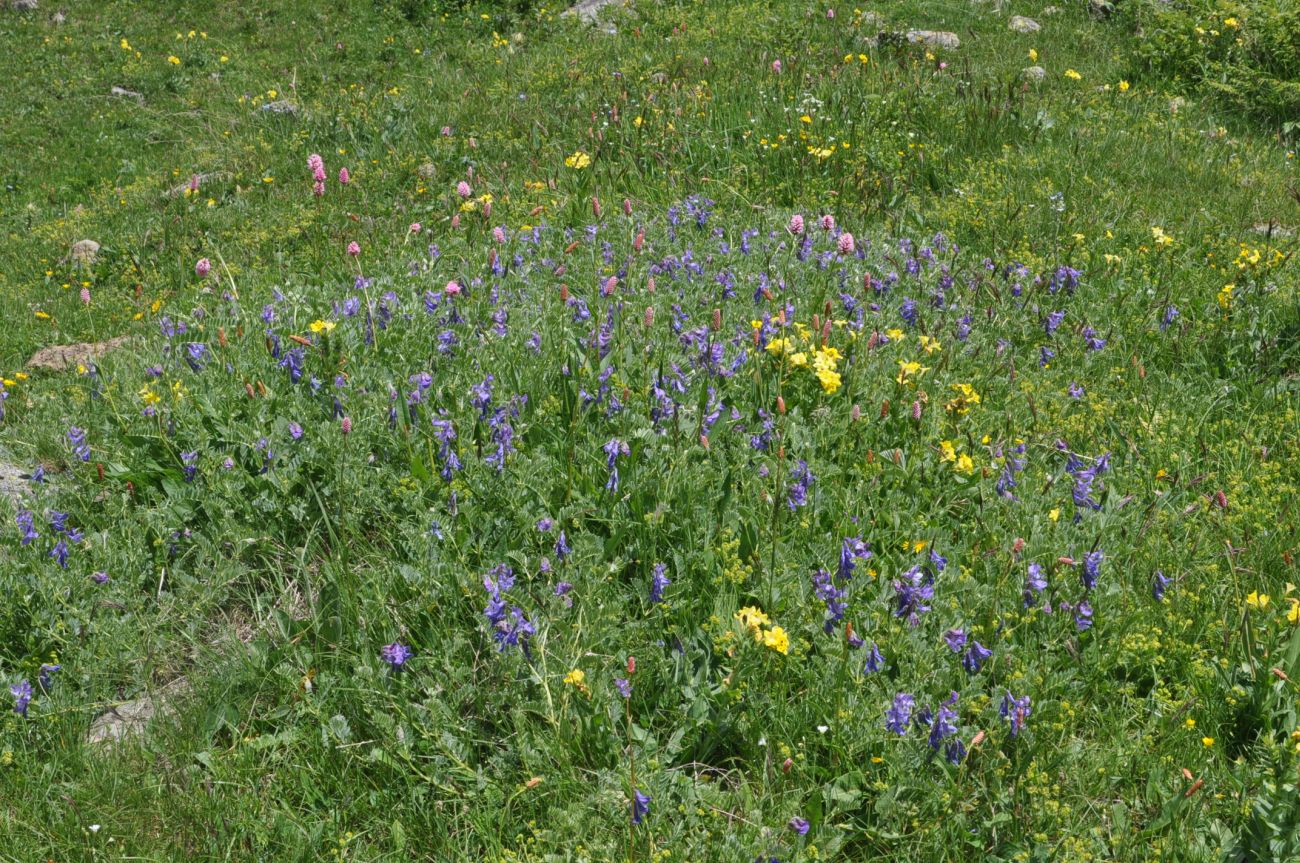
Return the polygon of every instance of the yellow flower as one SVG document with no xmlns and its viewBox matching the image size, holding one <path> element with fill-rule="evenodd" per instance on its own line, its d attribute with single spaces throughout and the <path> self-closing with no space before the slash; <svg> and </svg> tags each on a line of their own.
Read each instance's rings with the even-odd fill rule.
<svg viewBox="0 0 1300 863">
<path fill-rule="evenodd" d="M 1028 53 L 1029 58 L 1032 62 L 1036 62 L 1038 59 L 1038 52 L 1034 49 L 1031 48 Z"/>
<path fill-rule="evenodd" d="M 585 682 L 585 672 L 580 669 L 573 669 L 563 679 L 564 684 L 572 686 L 585 695 L 590 695 L 589 690 Z"/>
<path fill-rule="evenodd" d="M 805 114 L 800 117 L 800 123 L 810 124 L 812 123 L 812 119 L 809 115 Z"/>
<path fill-rule="evenodd" d="M 1289 598 L 1290 608 L 1287 613 L 1287 618 L 1288 622 L 1294 625 L 1300 625 L 1300 599 L 1293 598 Z"/>
<path fill-rule="evenodd" d="M 807 355 L 803 352 L 800 352 L 790 355 L 790 364 L 795 367 L 803 367 L 807 366 Z"/>
<path fill-rule="evenodd" d="M 1130 88 L 1130 83 L 1126 80 L 1121 80 L 1118 85 L 1118 89 L 1122 92 L 1127 92 Z"/>
<path fill-rule="evenodd" d="M 1064 76 L 1072 80 L 1076 81 L 1081 80 L 1082 76 L 1080 73 L 1073 69 L 1067 69 L 1064 74 Z"/>
<path fill-rule="evenodd" d="M 172 55 L 167 58 L 167 62 L 173 65 L 181 66 L 181 60 L 177 57 Z"/>
<path fill-rule="evenodd" d="M 120 46 L 122 50 L 131 50 L 131 47 L 127 39 L 124 36 L 120 41 Z"/>
<path fill-rule="evenodd" d="M 1060 514 L 1060 508 L 1053 508 L 1048 515 L 1049 519 L 1054 523 L 1058 522 Z"/>
<path fill-rule="evenodd" d="M 955 448 L 951 441 L 947 440 L 942 440 L 939 445 L 941 452 L 941 461 L 950 462 L 956 461 L 956 453 Z"/>
<path fill-rule="evenodd" d="M 1246 597 L 1246 603 L 1248 607 L 1263 610 L 1267 608 L 1270 598 L 1268 594 L 1261 594 L 1253 591 Z"/>
<path fill-rule="evenodd" d="M 769 340 L 765 350 L 775 356 L 791 353 L 792 345 L 789 339 L 781 338 Z"/>
<path fill-rule="evenodd" d="M 837 366 L 838 360 L 843 357 L 838 350 L 832 347 L 824 347 L 819 349 L 815 352 L 813 364 L 815 369 L 822 370 L 834 370 Z"/>
<path fill-rule="evenodd" d="M 1196 720 L 1190 717 L 1185 720 L 1185 726 L 1189 729 L 1194 728 L 1196 724 Z"/>
<path fill-rule="evenodd" d="M 981 398 L 977 391 L 969 384 L 955 384 L 950 387 L 958 393 L 957 397 L 950 401 L 945 406 L 946 410 L 962 415 L 968 413 L 971 405 L 981 404 Z"/>
<path fill-rule="evenodd" d="M 153 390 L 151 385 L 146 383 L 139 392 L 139 396 L 146 406 L 155 404 L 161 401 L 161 397 Z"/>
<path fill-rule="evenodd" d="M 885 334 L 891 341 L 895 341 L 901 339 L 905 333 L 900 329 L 892 328 L 887 330 Z"/>
<path fill-rule="evenodd" d="M 318 319 L 309 325 L 309 330 L 313 333 L 319 334 L 323 332 L 327 334 L 335 328 L 336 324 L 331 321 L 326 321 Z"/>
<path fill-rule="evenodd" d="M 971 473 L 975 469 L 972 460 L 968 454 L 963 454 L 958 457 L 953 469 L 960 473 L 967 474 Z"/>
<path fill-rule="evenodd" d="M 35 316 L 39 319 L 46 320 L 50 318 L 49 314 L 43 311 L 36 311 Z"/>
<path fill-rule="evenodd" d="M 586 169 L 591 163 L 591 157 L 580 149 L 565 159 L 565 165 L 570 168 L 577 170 Z"/>
<path fill-rule="evenodd" d="M 1239 21 L 1234 17 L 1224 18 L 1223 25 L 1230 29 L 1238 29 L 1240 25 Z"/>
<path fill-rule="evenodd" d="M 1221 308 L 1227 309 L 1231 307 L 1233 296 L 1235 289 L 1235 284 L 1226 284 L 1219 292 L 1217 296 L 1217 301 Z"/>
<path fill-rule="evenodd" d="M 1201 741 L 1204 747 L 1212 747 L 1215 742 L 1215 738 L 1207 736 L 1203 736 Z"/>
<path fill-rule="evenodd" d="M 775 626 L 763 633 L 762 638 L 764 645 L 784 655 L 788 654 L 790 644 L 788 634 L 781 626 Z"/>
<path fill-rule="evenodd" d="M 913 553 L 919 553 L 925 549 L 928 545 L 928 540 L 920 539 L 922 540 L 913 540 L 911 543 Z"/>
<path fill-rule="evenodd" d="M 920 346 L 927 355 L 941 349 L 941 345 L 937 340 L 925 335 L 920 335 L 919 342 Z"/>
<path fill-rule="evenodd" d="M 751 630 L 755 630 L 764 625 L 770 624 L 770 619 L 760 608 L 753 606 L 746 606 L 739 610 L 735 615 L 735 619 L 739 621 L 744 625 Z"/>
<path fill-rule="evenodd" d="M 1153 226 L 1151 230 L 1156 246 L 1160 248 L 1166 248 L 1173 245 L 1175 241 L 1173 237 L 1165 232 L 1161 226 Z"/>
<path fill-rule="evenodd" d="M 841 376 L 835 371 L 828 369 L 820 369 L 816 371 L 816 375 L 820 382 L 824 392 L 828 394 L 834 393 L 840 388 L 842 381 Z"/>
<path fill-rule="evenodd" d="M 911 376 L 920 377 L 930 368 L 922 366 L 919 362 L 898 360 L 900 370 L 895 379 L 900 385 L 904 385 L 915 382 L 911 380 Z"/>
</svg>

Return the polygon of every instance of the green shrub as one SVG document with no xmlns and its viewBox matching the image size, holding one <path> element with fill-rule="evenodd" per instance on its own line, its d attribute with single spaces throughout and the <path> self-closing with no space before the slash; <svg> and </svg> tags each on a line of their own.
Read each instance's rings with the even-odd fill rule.
<svg viewBox="0 0 1300 863">
<path fill-rule="evenodd" d="M 1143 63 L 1153 70 L 1169 74 L 1206 89 L 1243 114 L 1280 126 L 1287 135 L 1300 128 L 1294 121 L 1300 116 L 1300 8 L 1287 0 L 1175 0 L 1140 0 L 1126 7 L 1142 37 L 1136 50 Z"/>
</svg>

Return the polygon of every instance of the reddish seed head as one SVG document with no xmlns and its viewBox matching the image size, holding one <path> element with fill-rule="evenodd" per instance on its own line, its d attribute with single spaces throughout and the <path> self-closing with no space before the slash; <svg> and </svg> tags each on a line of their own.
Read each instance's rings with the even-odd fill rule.
<svg viewBox="0 0 1300 863">
<path fill-rule="evenodd" d="M 453 229 L 459 229 L 461 222 L 460 215 L 461 214 L 457 213 L 453 215 L 450 224 Z"/>
<path fill-rule="evenodd" d="M 569 290 L 566 284 L 562 283 L 560 287 L 560 296 L 562 301 L 566 303 L 568 302 L 570 295 Z"/>
<path fill-rule="evenodd" d="M 349 416 L 344 416 L 341 421 L 341 431 L 344 436 L 349 435 L 352 430 L 352 422 Z"/>
<path fill-rule="evenodd" d="M 605 282 L 602 289 L 602 294 L 606 296 L 612 295 L 616 290 L 618 281 L 616 276 L 610 276 Z"/>
<path fill-rule="evenodd" d="M 492 201 L 485 201 L 483 207 L 483 215 L 485 220 L 490 218 L 492 210 Z"/>
<path fill-rule="evenodd" d="M 639 230 L 634 240 L 633 247 L 634 252 L 639 253 L 642 249 L 644 241 L 644 230 Z"/>
<path fill-rule="evenodd" d="M 812 318 L 812 328 L 814 332 L 820 331 L 821 327 L 821 320 L 820 315 L 814 314 Z"/>
<path fill-rule="evenodd" d="M 633 211 L 633 207 L 632 203 L 629 198 L 624 198 L 622 204 L 625 215 L 630 217 Z"/>
<path fill-rule="evenodd" d="M 104 471 L 102 463 L 96 463 L 97 474 L 99 482 L 103 482 L 104 478 Z"/>
<path fill-rule="evenodd" d="M 702 447 L 707 451 L 710 447 L 709 439 L 707 434 L 700 434 L 700 443 Z"/>
<path fill-rule="evenodd" d="M 793 766 L 793 762 L 791 758 L 787 757 L 782 763 L 781 767 L 783 774 L 788 774 Z"/>
<path fill-rule="evenodd" d="M 636 673 L 636 661 L 634 656 L 629 656 L 626 664 L 627 674 L 630 676 Z"/>
<path fill-rule="evenodd" d="M 720 330 L 722 325 L 722 314 L 720 308 L 714 308 L 712 312 L 711 325 L 712 330 L 716 332 Z"/>
<path fill-rule="evenodd" d="M 889 399 L 883 399 L 880 412 L 880 418 L 884 419 L 888 417 L 890 412 L 890 403 Z"/>
<path fill-rule="evenodd" d="M 1023 538 L 1017 537 L 1014 542 L 1012 548 L 1013 554 L 1020 554 L 1023 550 L 1025 545 L 1025 541 Z"/>
<path fill-rule="evenodd" d="M 595 218 L 599 219 L 602 213 L 600 201 L 597 196 L 592 196 L 591 201 L 593 214 Z"/>
<path fill-rule="evenodd" d="M 857 423 L 861 417 L 861 409 L 858 404 L 854 404 L 851 409 L 850 416 L 851 422 Z"/>
<path fill-rule="evenodd" d="M 778 396 L 776 402 L 777 411 L 780 415 L 784 415 L 786 412 L 786 406 L 784 400 L 782 396 Z"/>
<path fill-rule="evenodd" d="M 655 279 L 652 277 L 648 279 L 647 286 L 648 293 L 653 294 L 655 293 Z"/>
<path fill-rule="evenodd" d="M 828 319 L 823 322 L 821 337 L 822 344 L 824 347 L 829 338 L 831 331 L 831 320 Z"/>
<path fill-rule="evenodd" d="M 1214 502 L 1217 507 L 1223 510 L 1228 509 L 1228 502 L 1225 493 L 1221 490 L 1217 490 L 1214 494 Z"/>
<path fill-rule="evenodd" d="M 654 317 L 654 308 L 647 305 L 643 319 L 643 324 L 646 329 L 650 329 L 653 325 Z"/>
<path fill-rule="evenodd" d="M 224 327 L 218 327 L 218 343 L 223 349 L 228 347 L 227 339 Z"/>
</svg>

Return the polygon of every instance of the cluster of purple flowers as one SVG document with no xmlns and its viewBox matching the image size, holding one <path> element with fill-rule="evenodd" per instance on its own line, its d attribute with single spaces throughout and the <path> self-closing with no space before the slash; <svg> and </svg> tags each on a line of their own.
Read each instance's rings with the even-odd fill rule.
<svg viewBox="0 0 1300 863">
<path fill-rule="evenodd" d="M 515 579 L 511 568 L 501 563 L 484 577 L 484 587 L 489 596 L 489 602 L 483 613 L 492 627 L 498 650 L 503 652 L 510 647 L 520 647 L 526 657 L 531 657 L 529 646 L 530 638 L 537 630 L 518 606 L 510 605 L 503 596 L 513 586 Z"/>
</svg>

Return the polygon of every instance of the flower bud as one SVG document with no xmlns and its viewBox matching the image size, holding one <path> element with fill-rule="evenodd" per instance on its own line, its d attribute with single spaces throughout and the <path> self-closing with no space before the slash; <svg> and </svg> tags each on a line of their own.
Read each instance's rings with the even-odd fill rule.
<svg viewBox="0 0 1300 863">
<path fill-rule="evenodd" d="M 712 312 L 711 325 L 711 329 L 716 332 L 720 330 L 722 325 L 722 314 L 720 308 L 714 308 Z"/>
<path fill-rule="evenodd" d="M 778 396 L 776 402 L 777 411 L 780 415 L 784 415 L 786 412 L 786 406 L 784 400 L 782 396 Z"/>
<path fill-rule="evenodd" d="M 651 306 L 647 306 L 644 313 L 643 320 L 643 325 L 646 329 L 650 329 L 653 325 L 654 317 L 654 308 Z"/>
</svg>

